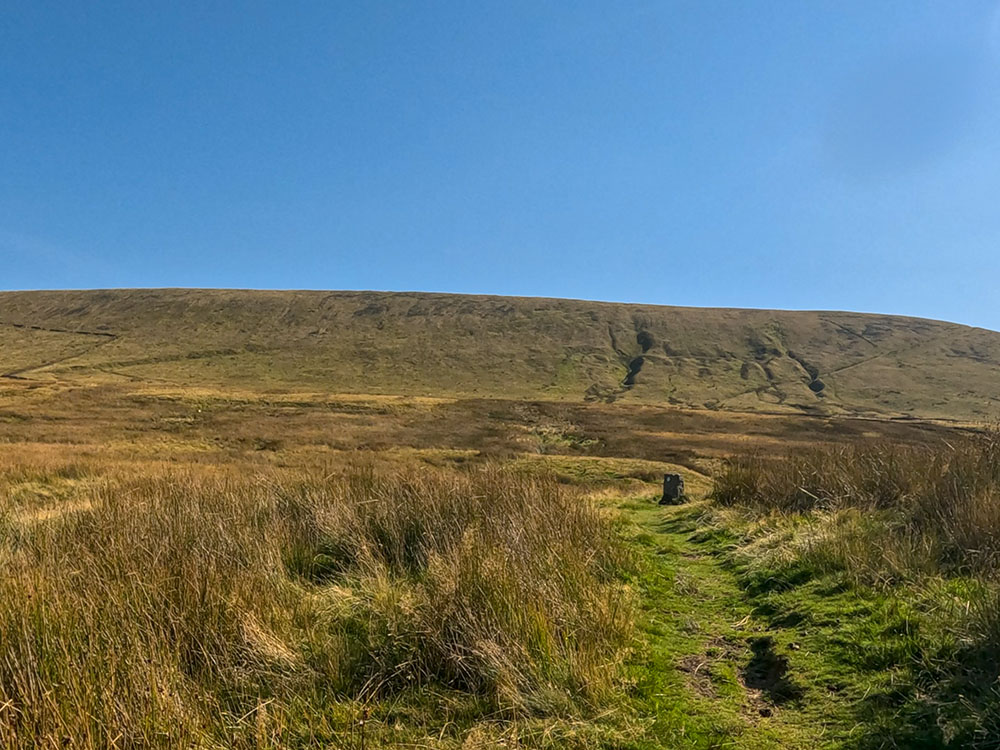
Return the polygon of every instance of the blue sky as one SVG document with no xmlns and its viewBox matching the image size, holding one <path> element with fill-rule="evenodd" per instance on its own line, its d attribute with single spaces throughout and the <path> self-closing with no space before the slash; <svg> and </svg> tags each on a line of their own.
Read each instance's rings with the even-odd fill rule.
<svg viewBox="0 0 1000 750">
<path fill-rule="evenodd" d="M 882 1 L 464 2 L 58 2 L 5 0 L 0 12 L 0 289 L 165 286 L 416 290 L 570 297 L 668 304 L 858 310 L 923 315 L 1000 329 L 1000 14 L 996 0 Z"/>
</svg>

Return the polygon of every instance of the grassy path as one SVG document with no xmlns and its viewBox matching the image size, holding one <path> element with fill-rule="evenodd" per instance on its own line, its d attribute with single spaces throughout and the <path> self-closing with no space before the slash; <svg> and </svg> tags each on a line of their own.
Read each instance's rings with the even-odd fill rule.
<svg viewBox="0 0 1000 750">
<path fill-rule="evenodd" d="M 843 721 L 834 721 L 834 727 L 823 726 L 840 713 L 827 696 L 817 702 L 810 685 L 810 675 L 796 675 L 796 667 L 813 659 L 796 640 L 801 636 L 794 628 L 780 628 L 757 617 L 755 606 L 723 560 L 724 541 L 697 530 L 697 507 L 661 508 L 647 500 L 630 500 L 621 506 L 636 525 L 635 541 L 642 550 L 645 563 L 641 578 L 643 610 L 642 625 L 648 646 L 635 660 L 637 714 L 651 718 L 634 748 L 819 748 L 837 745 L 832 734 L 842 734 Z"/>
</svg>

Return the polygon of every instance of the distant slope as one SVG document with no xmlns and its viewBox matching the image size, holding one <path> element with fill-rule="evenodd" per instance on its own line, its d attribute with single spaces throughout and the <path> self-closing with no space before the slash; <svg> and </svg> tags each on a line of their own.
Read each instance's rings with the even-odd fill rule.
<svg viewBox="0 0 1000 750">
<path fill-rule="evenodd" d="M 669 403 L 715 409 L 987 420 L 1000 416 L 1000 333 L 923 319 L 835 312 L 798 312 L 683 308 L 544 299 L 402 293 L 181 290 L 122 290 L 118 291 L 0 293 L 0 374 L 10 380 L 145 381 L 178 385 L 314 391 Z"/>
</svg>

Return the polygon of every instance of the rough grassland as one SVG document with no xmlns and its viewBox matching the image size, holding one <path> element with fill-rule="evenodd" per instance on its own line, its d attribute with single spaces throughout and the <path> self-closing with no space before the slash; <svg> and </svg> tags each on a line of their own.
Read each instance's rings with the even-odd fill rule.
<svg viewBox="0 0 1000 750">
<path fill-rule="evenodd" d="M 5 566 L 0 622 L 6 658 L 0 669 L 0 747 L 488 748 L 853 748 L 913 747 L 917 737 L 933 738 L 913 714 L 898 712 L 913 688 L 914 655 L 948 642 L 923 627 L 918 603 L 848 585 L 838 574 L 796 578 L 794 567 L 763 567 L 751 533 L 704 501 L 677 508 L 659 508 L 649 475 L 679 467 L 633 460 L 529 455 L 513 458 L 509 469 L 458 469 L 453 452 L 384 455 L 378 472 L 331 463 L 319 477 L 296 468 L 202 465 L 177 468 L 139 459 L 126 462 L 61 458 L 14 445 L 0 474 L 4 513 L 0 546 Z M 711 488 L 710 478 L 686 469 L 690 493 L 699 498 Z M 538 474 L 558 476 L 562 490 Z"/>
<path fill-rule="evenodd" d="M 869 680 L 864 699 L 857 702 L 859 746 L 996 749 L 1000 740 L 1000 445 L 990 434 L 921 447 L 878 444 L 791 454 L 783 457 L 741 456 L 729 461 L 716 480 L 714 495 L 727 510 L 716 513 L 739 551 L 734 558 L 748 586 L 769 611 L 800 627 L 828 630 L 828 649 L 852 669 L 851 680 Z"/>
<path fill-rule="evenodd" d="M 52 464 L 11 470 L 1 475 L 7 501 L 0 529 L 0 644 L 0 748 L 117 747 L 289 748 L 424 741 L 431 726 L 440 747 L 455 747 L 474 729 L 486 741 L 513 725 L 558 735 L 619 702 L 623 661 L 632 643 L 634 597 L 624 581 L 631 559 L 609 520 L 592 504 L 547 481 L 493 468 L 460 474 L 435 471 L 385 474 L 358 467 L 328 477 L 274 473 L 246 478 L 231 472 L 91 477 L 87 466 Z M 32 501 L 39 488 L 89 480 L 89 487 L 71 487 L 58 510 Z"/>
<path fill-rule="evenodd" d="M 181 387 L 225 387 L 288 392 L 307 391 L 638 403 L 788 413 L 877 415 L 983 420 L 1000 415 L 995 373 L 1000 365 L 1000 334 L 941 322 L 898 317 L 829 312 L 793 312 L 678 308 L 557 300 L 399 293 L 175 290 L 0 293 L 0 374 L 37 380 L 165 383 Z"/>
<path fill-rule="evenodd" d="M 996 665 L 997 481 L 995 454 L 954 461 L 998 403 L 998 334 L 929 321 L 853 314 L 681 309 L 562 301 L 410 294 L 153 291 L 0 293 L 0 747 L 493 748 L 995 748 L 996 702 L 988 669 L 969 674 L 966 664 Z M 675 509 L 655 505 L 658 482 L 667 471 L 683 471 L 695 504 Z"/>
</svg>

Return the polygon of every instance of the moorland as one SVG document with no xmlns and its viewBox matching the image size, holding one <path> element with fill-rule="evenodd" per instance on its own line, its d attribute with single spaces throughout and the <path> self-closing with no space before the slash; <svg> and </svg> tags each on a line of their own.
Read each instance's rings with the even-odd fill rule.
<svg viewBox="0 0 1000 750">
<path fill-rule="evenodd" d="M 1000 662 L 1000 454 L 991 428 L 1000 404 L 1000 333 L 934 321 L 857 313 L 709 310 L 556 300 L 394 293 L 119 290 L 0 293 L 0 747 L 345 747 L 499 747 L 997 747 Z M 690 503 L 660 507 L 658 484 L 665 472 L 683 473 Z"/>
</svg>

